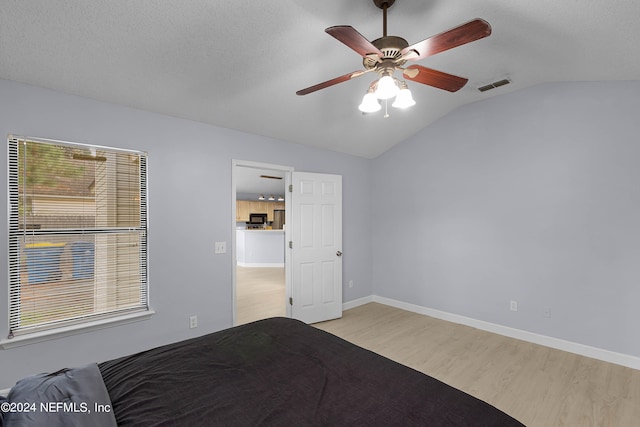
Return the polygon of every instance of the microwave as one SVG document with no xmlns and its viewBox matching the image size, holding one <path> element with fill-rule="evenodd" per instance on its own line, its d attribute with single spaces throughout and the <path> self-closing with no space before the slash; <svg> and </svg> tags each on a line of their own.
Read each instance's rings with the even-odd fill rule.
<svg viewBox="0 0 640 427">
<path fill-rule="evenodd" d="M 251 213 L 250 216 L 249 220 L 249 224 L 263 224 L 267 222 L 267 214 L 265 213 L 255 213 L 257 214 Z"/>
</svg>

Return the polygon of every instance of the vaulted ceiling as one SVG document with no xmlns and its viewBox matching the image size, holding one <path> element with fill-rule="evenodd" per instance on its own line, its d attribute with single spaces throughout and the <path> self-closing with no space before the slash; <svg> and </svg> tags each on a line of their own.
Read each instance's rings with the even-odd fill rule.
<svg viewBox="0 0 640 427">
<path fill-rule="evenodd" d="M 333 25 L 351 25 L 370 41 L 382 36 L 382 11 L 369 0 L 283 0 L 279 1 L 211 0 L 168 1 L 147 0 L 73 1 L 63 0 L 0 1 L 0 77 L 108 102 L 370 158 L 376 157 L 458 107 L 546 81 L 640 80 L 640 25 L 640 2 L 629 0 L 533 0 L 396 0 L 388 12 L 388 34 L 403 37 L 411 44 L 478 17 L 490 22 L 492 34 L 487 38 L 420 60 L 418 64 L 470 79 L 465 87 L 454 94 L 408 81 L 417 105 L 407 110 L 390 109 L 388 119 L 380 112 L 364 115 L 356 108 L 376 74 L 369 74 L 305 96 L 296 96 L 295 91 L 346 73 L 362 69 L 362 57 L 323 31 Z M 483 93 L 478 87 L 506 78 L 512 83 Z"/>
</svg>

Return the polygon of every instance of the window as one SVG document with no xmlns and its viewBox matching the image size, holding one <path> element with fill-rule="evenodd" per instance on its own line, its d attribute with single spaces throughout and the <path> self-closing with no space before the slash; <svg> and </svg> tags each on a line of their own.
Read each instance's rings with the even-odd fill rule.
<svg viewBox="0 0 640 427">
<path fill-rule="evenodd" d="M 147 253 L 146 153 L 63 142 L 9 136 L 9 324 L 8 339 L 40 332 L 58 330 L 65 327 L 118 318 L 133 313 L 148 312 Z"/>
</svg>

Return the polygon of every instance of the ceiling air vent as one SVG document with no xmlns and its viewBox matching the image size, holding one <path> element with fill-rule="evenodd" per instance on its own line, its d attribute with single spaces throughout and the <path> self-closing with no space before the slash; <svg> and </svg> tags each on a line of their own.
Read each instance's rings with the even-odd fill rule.
<svg viewBox="0 0 640 427">
<path fill-rule="evenodd" d="M 482 92 L 485 92 L 489 90 L 494 89 L 498 87 L 506 85 L 510 83 L 511 83 L 509 79 L 503 79 L 498 81 L 482 86 L 477 89 Z"/>
</svg>

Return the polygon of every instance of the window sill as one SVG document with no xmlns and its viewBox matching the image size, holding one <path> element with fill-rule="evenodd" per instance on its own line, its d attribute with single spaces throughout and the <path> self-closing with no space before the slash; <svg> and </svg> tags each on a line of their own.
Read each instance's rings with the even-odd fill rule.
<svg viewBox="0 0 640 427">
<path fill-rule="evenodd" d="M 155 311 L 151 310 L 107 319 L 98 320 L 81 324 L 69 326 L 53 330 L 43 331 L 7 339 L 0 340 L 0 349 L 7 349 L 27 345 L 74 335 L 112 327 L 139 321 L 147 320 L 155 314 Z"/>
</svg>

